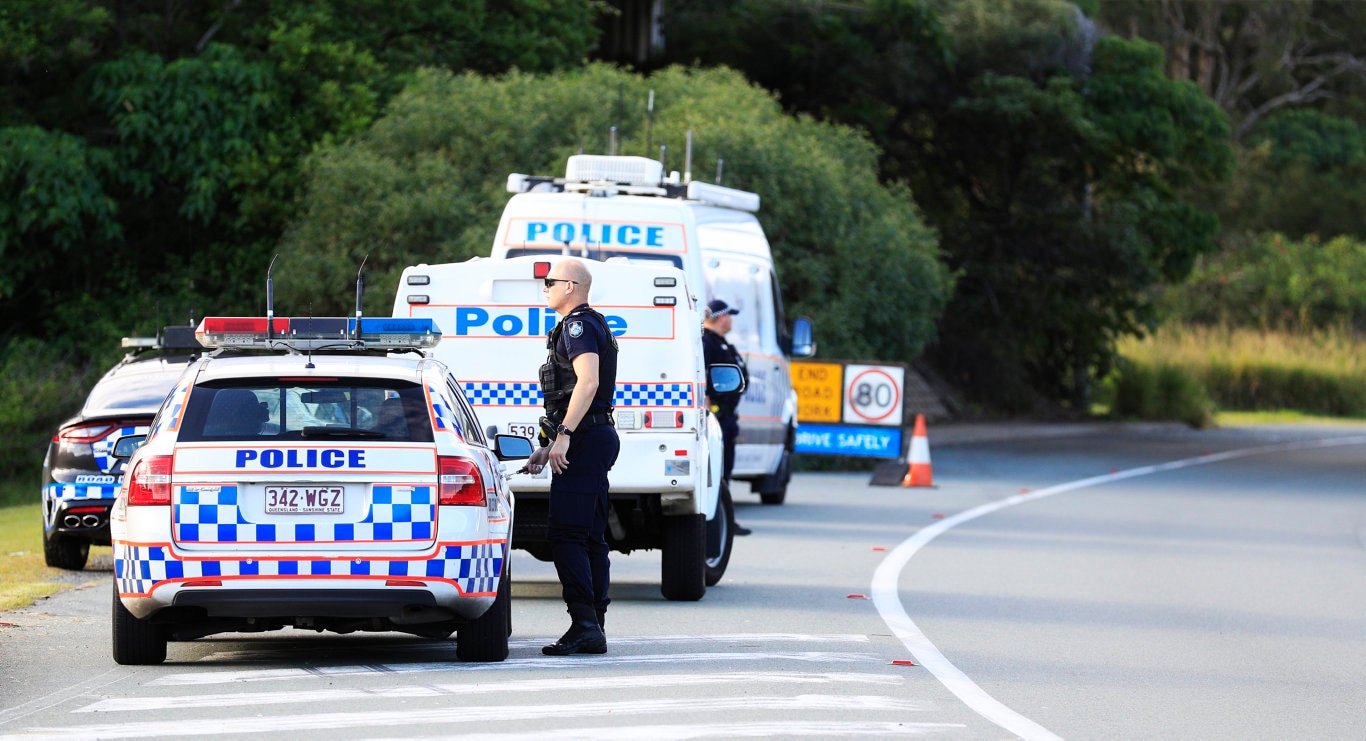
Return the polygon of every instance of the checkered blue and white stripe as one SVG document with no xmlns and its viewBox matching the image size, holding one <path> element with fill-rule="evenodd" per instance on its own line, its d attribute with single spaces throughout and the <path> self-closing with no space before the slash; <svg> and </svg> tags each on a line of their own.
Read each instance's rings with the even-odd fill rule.
<svg viewBox="0 0 1366 741">
<path fill-rule="evenodd" d="M 399 560 L 342 558 L 238 559 L 178 560 L 167 545 L 131 545 L 120 542 L 114 546 L 114 572 L 120 593 L 126 595 L 148 595 L 160 582 L 193 579 L 231 577 L 257 577 L 274 579 L 371 577 L 377 579 L 402 578 L 437 579 L 454 583 L 463 595 L 495 594 L 506 550 L 504 543 L 440 544 L 432 558 Z"/>
<path fill-rule="evenodd" d="M 618 408 L 641 407 L 693 407 L 693 385 L 685 383 L 618 383 L 615 390 L 613 404 Z M 464 385 L 465 395 L 472 406 L 505 406 L 530 407 L 544 405 L 539 383 L 533 382 L 477 382 Z"/>
<path fill-rule="evenodd" d="M 323 543 L 413 541 L 431 540 L 434 536 L 436 497 L 431 486 L 396 486 L 374 485 L 369 510 L 362 521 L 345 523 L 251 523 L 244 518 L 238 506 L 239 488 L 234 485 L 178 487 L 174 511 L 173 532 L 177 542 L 219 543 Z"/>
<path fill-rule="evenodd" d="M 98 441 L 93 442 L 91 446 L 95 463 L 100 471 L 108 473 L 116 462 L 112 455 L 114 447 L 118 440 L 131 435 L 147 433 L 151 426 L 125 426 L 111 432 Z"/>
<path fill-rule="evenodd" d="M 55 483 L 44 486 L 44 495 L 47 500 L 77 499 L 112 500 L 117 496 L 118 484 L 61 484 Z"/>
<path fill-rule="evenodd" d="M 464 389 L 467 400 L 474 406 L 541 406 L 543 402 L 539 384 L 535 382 L 481 382 L 465 384 Z"/>
</svg>

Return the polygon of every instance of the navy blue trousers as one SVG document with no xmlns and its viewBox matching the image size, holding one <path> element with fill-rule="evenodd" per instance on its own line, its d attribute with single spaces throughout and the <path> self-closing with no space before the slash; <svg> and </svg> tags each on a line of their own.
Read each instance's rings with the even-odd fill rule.
<svg viewBox="0 0 1366 741">
<path fill-rule="evenodd" d="M 608 473 L 618 457 L 620 443 L 615 428 L 609 425 L 583 427 L 572 435 L 567 455 L 568 465 L 565 472 L 552 475 L 547 536 L 551 544 L 552 555 L 566 604 L 586 604 L 604 612 L 610 600 L 608 595 L 610 580 L 609 550 L 605 536 L 610 503 L 608 497 Z"/>
</svg>

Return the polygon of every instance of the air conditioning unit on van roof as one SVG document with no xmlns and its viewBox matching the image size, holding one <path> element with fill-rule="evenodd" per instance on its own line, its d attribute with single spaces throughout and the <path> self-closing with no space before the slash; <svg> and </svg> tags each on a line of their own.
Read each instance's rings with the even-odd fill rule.
<svg viewBox="0 0 1366 741">
<path fill-rule="evenodd" d="M 565 180 L 569 182 L 597 182 L 604 181 L 612 183 L 647 186 L 658 186 L 663 180 L 663 166 L 656 160 L 638 156 L 574 155 L 568 158 Z"/>
</svg>

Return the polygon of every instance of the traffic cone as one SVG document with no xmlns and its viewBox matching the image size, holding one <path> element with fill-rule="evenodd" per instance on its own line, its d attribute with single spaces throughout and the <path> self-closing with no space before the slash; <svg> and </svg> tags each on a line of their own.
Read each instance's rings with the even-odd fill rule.
<svg viewBox="0 0 1366 741">
<path fill-rule="evenodd" d="M 907 472 L 902 482 L 902 487 L 932 486 L 932 468 L 925 422 L 923 414 L 917 414 L 911 442 Z"/>
</svg>

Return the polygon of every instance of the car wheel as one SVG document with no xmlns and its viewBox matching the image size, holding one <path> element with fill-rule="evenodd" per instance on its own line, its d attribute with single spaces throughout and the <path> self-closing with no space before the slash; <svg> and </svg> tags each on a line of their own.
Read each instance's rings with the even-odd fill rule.
<svg viewBox="0 0 1366 741">
<path fill-rule="evenodd" d="M 732 550 L 735 534 L 731 524 L 734 520 L 734 507 L 732 498 L 727 484 L 723 483 L 720 489 L 716 516 L 707 523 L 705 586 L 710 587 L 719 583 L 725 573 Z"/>
<path fill-rule="evenodd" d="M 794 455 L 795 441 L 795 430 L 789 426 L 786 440 L 779 464 L 774 474 L 758 481 L 754 489 L 760 494 L 761 502 L 766 505 L 781 505 L 785 500 L 788 485 L 791 478 L 792 460 Z"/>
<path fill-rule="evenodd" d="M 87 562 L 90 545 L 88 541 L 84 541 L 53 535 L 44 539 L 44 552 L 46 564 L 51 567 L 76 571 L 83 570 Z"/>
<path fill-rule="evenodd" d="M 703 514 L 668 516 L 664 518 L 665 538 L 661 561 L 661 592 L 668 601 L 698 601 L 704 596 L 706 589 L 705 576 L 706 520 Z"/>
<path fill-rule="evenodd" d="M 113 581 L 112 617 L 112 640 L 113 658 L 119 665 L 150 665 L 163 663 L 167 654 L 167 632 L 164 626 L 154 624 L 137 618 L 128 611 L 119 598 L 117 581 Z"/>
<path fill-rule="evenodd" d="M 462 661 L 473 662 L 500 662 L 505 660 L 509 653 L 511 581 L 510 569 L 505 568 L 500 580 L 495 601 L 482 616 L 460 626 L 457 631 L 456 646 L 457 657 Z"/>
</svg>

